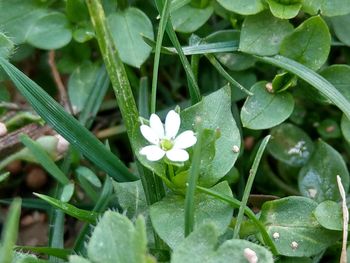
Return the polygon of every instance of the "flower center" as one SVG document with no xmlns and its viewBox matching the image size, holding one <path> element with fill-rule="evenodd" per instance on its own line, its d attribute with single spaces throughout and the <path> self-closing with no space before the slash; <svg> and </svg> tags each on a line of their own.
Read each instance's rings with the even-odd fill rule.
<svg viewBox="0 0 350 263">
<path fill-rule="evenodd" d="M 160 142 L 160 144 L 161 148 L 165 151 L 171 150 L 173 146 L 173 142 L 170 140 L 166 139 L 162 139 Z"/>
</svg>

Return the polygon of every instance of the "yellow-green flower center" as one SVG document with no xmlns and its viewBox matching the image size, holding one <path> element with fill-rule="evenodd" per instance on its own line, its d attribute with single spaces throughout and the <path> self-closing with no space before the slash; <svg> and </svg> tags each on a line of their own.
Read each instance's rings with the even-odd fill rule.
<svg viewBox="0 0 350 263">
<path fill-rule="evenodd" d="M 165 151 L 171 150 L 173 146 L 173 142 L 170 140 L 166 139 L 162 139 L 160 142 L 160 144 L 161 148 Z"/>
</svg>

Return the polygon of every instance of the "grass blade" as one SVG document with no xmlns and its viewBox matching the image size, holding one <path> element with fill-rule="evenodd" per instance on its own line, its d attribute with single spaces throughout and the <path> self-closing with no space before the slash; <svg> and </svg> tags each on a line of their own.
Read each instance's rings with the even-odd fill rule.
<svg viewBox="0 0 350 263">
<path fill-rule="evenodd" d="M 29 251 L 34 253 L 38 253 L 53 256 L 66 260 L 68 260 L 68 256 L 74 252 L 70 249 L 62 249 L 47 247 L 42 247 L 24 246 L 15 246 L 15 250 L 25 251 Z"/>
<path fill-rule="evenodd" d="M 14 199 L 14 200 L 11 205 L 8 213 L 5 225 L 2 235 L 0 247 L 0 263 L 11 263 L 13 258 L 13 249 L 15 244 L 17 240 L 18 232 L 19 221 L 21 209 L 21 200 L 19 199 Z"/>
<path fill-rule="evenodd" d="M 312 70 L 305 66 L 295 61 L 285 57 L 278 55 L 272 57 L 263 57 L 255 56 L 259 60 L 273 65 L 284 69 L 296 75 L 302 79 L 307 82 L 319 91 L 325 96 L 329 99 L 350 119 L 350 102 L 329 82 L 324 78 Z"/>
<path fill-rule="evenodd" d="M 41 146 L 36 142 L 34 141 L 28 136 L 24 134 L 21 134 L 20 137 L 21 142 L 30 150 L 37 160 L 49 174 L 53 176 L 54 178 L 55 179 L 63 185 L 69 184 L 70 182 L 66 175 L 61 171 L 52 159 L 45 150 L 43 150 Z"/>
<path fill-rule="evenodd" d="M 0 65 L 8 75 L 22 94 L 43 119 L 90 160 L 116 180 L 121 182 L 137 180 L 136 176 L 130 173 L 128 169 L 119 159 L 106 149 L 104 145 L 92 134 L 75 119 L 70 115 L 52 98 L 35 83 L 15 67 L 3 58 L 0 58 Z"/>
<path fill-rule="evenodd" d="M 240 205 L 236 223 L 234 230 L 233 238 L 238 238 L 239 234 L 240 227 L 243 220 L 244 213 L 247 203 L 251 190 L 255 177 L 256 173 L 262 157 L 265 149 L 268 143 L 271 136 L 272 135 L 267 135 L 263 140 L 258 150 L 256 155 L 251 169 L 250 170 L 248 178 L 244 192 L 242 200 Z"/>
<path fill-rule="evenodd" d="M 53 206 L 61 210 L 65 213 L 73 217 L 85 222 L 91 223 L 95 223 L 99 214 L 92 211 L 91 211 L 80 209 L 72 205 L 54 198 L 50 197 L 49 196 L 36 193 L 33 194 L 47 202 Z"/>
</svg>

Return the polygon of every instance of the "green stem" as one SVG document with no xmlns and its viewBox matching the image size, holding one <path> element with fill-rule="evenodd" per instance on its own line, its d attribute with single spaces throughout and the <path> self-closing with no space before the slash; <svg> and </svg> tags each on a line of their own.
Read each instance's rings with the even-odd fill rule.
<svg viewBox="0 0 350 263">
<path fill-rule="evenodd" d="M 267 135 L 263 140 L 258 150 L 248 177 L 247 183 L 245 188 L 241 204 L 239 210 L 237 218 L 237 222 L 235 226 L 234 231 L 233 237 L 234 239 L 238 238 L 239 234 L 240 227 L 243 220 L 244 213 L 247 203 L 251 190 L 257 170 L 261 160 L 263 154 L 269 140 L 271 136 Z"/>
<path fill-rule="evenodd" d="M 162 10 L 160 24 L 159 22 L 159 27 L 157 35 L 157 40 L 156 44 L 154 61 L 153 70 L 152 86 L 151 101 L 151 113 L 155 113 L 156 111 L 156 96 L 157 90 L 158 74 L 160 57 L 163 38 L 165 30 L 166 25 L 169 17 L 170 11 L 170 5 L 171 1 L 167 0 L 165 0 L 164 6 Z"/>
<path fill-rule="evenodd" d="M 277 255 L 277 251 L 275 245 L 266 230 L 264 225 L 257 219 L 253 211 L 248 208 L 248 207 L 244 206 L 244 212 L 249 219 L 252 220 L 259 230 L 264 241 L 270 248 L 270 249 L 274 255 Z M 239 208 L 241 206 L 241 202 L 238 200 L 232 197 L 218 193 L 218 192 L 202 187 L 198 186 L 197 186 L 196 185 L 196 189 L 201 192 L 207 194 L 225 202 L 229 204 L 233 207 L 235 208 Z"/>
<path fill-rule="evenodd" d="M 195 197 L 196 187 L 200 170 L 201 153 L 202 141 L 202 131 L 200 126 L 198 130 L 197 140 L 196 147 L 195 145 L 193 156 L 192 163 L 189 174 L 188 182 L 188 186 L 186 190 L 185 203 L 185 213 L 184 217 L 185 237 L 186 237 L 193 231 L 194 227 L 195 204 Z"/>
</svg>

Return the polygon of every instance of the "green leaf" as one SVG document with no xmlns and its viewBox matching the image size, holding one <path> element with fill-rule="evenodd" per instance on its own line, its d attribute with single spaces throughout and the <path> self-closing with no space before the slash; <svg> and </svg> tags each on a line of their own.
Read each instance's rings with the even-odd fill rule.
<svg viewBox="0 0 350 263">
<path fill-rule="evenodd" d="M 346 165 L 340 154 L 336 150 L 326 143 L 322 141 L 318 141 L 316 144 L 315 150 L 308 163 L 300 170 L 298 182 L 300 191 L 302 195 L 312 198 L 319 203 L 326 200 L 340 201 L 340 196 L 336 179 L 337 174 L 341 177 L 345 191 L 347 192 L 349 188 L 349 173 Z"/>
<path fill-rule="evenodd" d="M 88 19 L 89 17 L 88 11 L 86 6 L 84 0 L 67 0 L 66 3 L 65 12 L 69 20 L 73 22 L 80 22 Z"/>
<path fill-rule="evenodd" d="M 69 254 L 70 255 L 73 251 L 70 249 L 64 249 L 48 247 L 42 247 L 24 246 L 16 246 L 15 248 L 16 250 L 27 251 L 31 251 L 29 252 L 44 254 L 54 256 L 63 259 L 67 259 Z"/>
<path fill-rule="evenodd" d="M 153 226 L 160 237 L 174 250 L 184 238 L 184 204 L 185 200 L 183 196 L 174 194 L 170 194 L 160 201 L 152 205 L 150 210 L 150 214 Z M 195 196 L 195 229 L 209 222 L 213 223 L 220 235 L 224 233 L 232 217 L 232 207 L 229 205 L 217 199 L 202 193 L 197 193 Z M 210 189 L 232 197 L 232 193 L 227 183 L 228 182 L 222 182 Z"/>
<path fill-rule="evenodd" d="M 234 1 L 230 0 L 218 0 L 216 1 L 226 9 L 233 12 L 244 15 L 250 15 L 258 13 L 264 9 L 263 1 L 259 0 L 236 0 Z"/>
<path fill-rule="evenodd" d="M 5 173 L 0 174 L 0 184 L 3 182 L 9 177 L 10 173 L 9 172 L 5 172 Z"/>
<path fill-rule="evenodd" d="M 320 72 L 320 76 L 321 75 L 331 83 L 332 83 L 339 92 L 350 102 L 350 66 L 346 65 L 342 65 L 338 64 L 340 65 L 332 65 L 324 69 Z"/>
<path fill-rule="evenodd" d="M 310 137 L 301 129 L 293 124 L 286 123 L 278 126 L 272 129 L 270 133 L 272 137 L 269 144 L 267 148 L 269 152 L 272 156 L 278 160 L 283 162 L 291 166 L 300 167 L 306 164 L 314 150 L 314 146 L 312 141 Z"/>
<path fill-rule="evenodd" d="M 254 95 L 247 98 L 242 108 L 241 113 L 241 118 L 243 126 L 250 129 L 267 129 L 277 125 L 281 123 L 285 120 L 292 114 L 294 107 L 294 102 L 293 98 L 291 94 L 287 92 L 282 92 L 273 94 L 268 92 L 266 89 L 267 81 L 262 81 L 255 84 L 251 89 L 251 91 Z"/>
<path fill-rule="evenodd" d="M 199 227 L 190 235 L 176 247 L 172 255 L 171 263 L 180 263 L 185 262 L 198 263 L 207 262 L 205 263 L 226 262 L 247 262 L 244 251 L 248 248 L 255 252 L 259 263 L 270 263 L 274 262 L 271 252 L 267 249 L 263 247 L 245 240 L 237 240 L 239 239 L 228 240 L 218 246 L 218 234 L 217 230 L 213 224 L 206 224 Z"/>
<path fill-rule="evenodd" d="M 191 4 L 187 4 L 176 10 L 171 12 L 171 19 L 174 29 L 179 32 L 186 33 L 191 33 L 195 31 L 201 27 L 210 17 L 213 13 L 214 10 L 212 5 L 208 5 L 207 7 L 203 8 L 194 8 Z"/>
<path fill-rule="evenodd" d="M 34 141 L 28 136 L 24 134 L 23 133 L 20 137 L 21 142 L 27 147 L 37 161 L 39 163 L 43 166 L 45 170 L 59 182 L 63 185 L 69 184 L 69 180 L 66 175 L 62 172 L 54 162 L 50 155 L 41 147 L 39 143 Z"/>
<path fill-rule="evenodd" d="M 319 11 L 322 15 L 331 17 L 334 16 L 338 16 L 345 15 L 349 13 L 350 13 L 350 0 L 335 0 L 331 1 L 325 0 L 306 0 L 308 1 L 303 1 L 303 7 L 302 9 L 306 12 L 313 15 L 317 14 Z"/>
<path fill-rule="evenodd" d="M 27 34 L 30 29 L 35 22 L 41 17 L 46 14 L 47 14 L 47 10 L 43 9 L 44 5 L 38 1 L 34 0 L 28 0 L 24 1 L 20 0 L 14 0 L 10 1 L 2 0 L 0 4 L 1 4 L 0 13 L 0 20 L 1 30 L 5 30 L 6 34 L 17 44 L 20 44 L 24 42 Z"/>
<path fill-rule="evenodd" d="M 96 222 L 98 215 L 99 214 L 92 211 L 91 211 L 80 209 L 72 205 L 57 199 L 53 198 L 49 196 L 36 193 L 33 194 L 37 196 L 47 202 L 53 206 L 61 210 L 65 213 L 73 217 L 85 222 L 94 223 Z"/>
<path fill-rule="evenodd" d="M 70 257 L 69 255 L 69 263 L 91 263 L 91 261 L 80 256 L 75 255 L 71 255 Z"/>
<path fill-rule="evenodd" d="M 350 143 L 350 120 L 344 115 L 343 114 L 341 121 L 341 130 L 344 137 L 347 142 Z"/>
<path fill-rule="evenodd" d="M 335 34 L 339 40 L 348 46 L 350 46 L 350 29 L 348 25 L 349 25 L 350 21 L 350 14 L 346 14 L 348 15 L 338 16 L 332 17 L 330 20 L 333 26 L 333 29 Z"/>
<path fill-rule="evenodd" d="M 1 235 L 0 251 L 1 259 L 0 257 L 1 263 L 11 263 L 13 259 L 14 255 L 13 250 L 15 244 L 17 240 L 19 223 L 21 210 L 21 200 L 19 199 L 14 199 L 14 200 L 11 204 L 10 208 L 8 212 L 5 224 Z"/>
<path fill-rule="evenodd" d="M 331 101 L 338 107 L 350 118 L 350 102 L 329 82 L 321 76 L 310 69 L 297 62 L 282 56 L 266 57 L 257 57 L 258 59 L 265 62 L 282 68 L 296 75 L 304 80 L 314 87 L 319 91 Z"/>
<path fill-rule="evenodd" d="M 148 17 L 140 10 L 136 8 L 129 8 L 122 11 L 119 11 L 108 16 L 108 22 L 113 39 L 115 42 L 119 52 L 121 60 L 125 63 L 138 68 L 146 61 L 151 52 L 151 48 L 143 41 L 142 36 L 143 35 L 153 40 L 154 39 L 153 28 L 152 24 Z"/>
<path fill-rule="evenodd" d="M 293 33 L 283 39 L 280 50 L 280 54 L 295 60 L 301 63 L 314 70 L 319 69 L 326 61 L 328 57 L 330 51 L 331 39 L 328 27 L 324 20 L 320 16 L 316 16 L 310 18 L 306 20 L 299 26 L 295 29 Z"/>
<path fill-rule="evenodd" d="M 0 57 L 6 58 L 6 60 L 10 56 L 14 49 L 14 44 L 9 37 L 7 37 L 4 33 L 0 32 Z"/>
<path fill-rule="evenodd" d="M 338 122 L 332 119 L 324 119 L 326 120 L 322 120 L 317 127 L 317 131 L 321 136 L 324 139 L 340 138 L 341 136 L 341 131 Z"/>
<path fill-rule="evenodd" d="M 92 170 L 88 168 L 83 166 L 80 166 L 76 169 L 75 170 L 76 174 L 80 175 L 90 182 L 90 183 L 96 187 L 100 188 L 102 185 L 100 180 L 97 176 Z"/>
<path fill-rule="evenodd" d="M 320 224 L 321 225 L 325 228 L 331 230 L 335 230 L 342 231 L 343 229 L 343 218 L 342 209 L 341 205 L 335 202 L 330 200 L 326 200 L 318 205 L 315 210 L 314 213 L 315 217 Z"/>
<path fill-rule="evenodd" d="M 325 229 L 318 223 L 313 214 L 313 212 L 317 206 L 316 202 L 308 198 L 302 197 L 293 196 L 271 201 L 265 202 L 262 207 L 261 215 L 259 220 L 265 225 L 268 232 L 273 237 L 279 254 L 282 255 L 296 257 L 306 257 L 318 254 L 336 241 L 341 237 L 338 233 Z"/>
<path fill-rule="evenodd" d="M 299 11 L 302 6 L 302 4 L 303 0 L 291 0 L 287 1 L 279 0 L 266 0 L 269 5 L 271 11 L 274 16 L 283 19 L 290 19 L 298 15 Z"/>
<path fill-rule="evenodd" d="M 293 31 L 293 27 L 287 20 L 283 20 L 273 17 L 270 12 L 266 11 L 253 16 L 247 16 L 244 21 L 242 27 L 239 48 L 239 50 L 247 53 L 261 55 L 273 55 L 277 54 L 280 48 L 281 43 L 285 37 Z"/>
<path fill-rule="evenodd" d="M 97 65 L 89 62 L 78 67 L 74 71 L 70 76 L 68 83 L 68 88 L 67 86 L 69 98 L 71 103 L 74 108 L 74 111 L 78 113 L 83 109 L 87 100 L 95 85 L 94 81 L 97 77 L 98 69 Z"/>
<path fill-rule="evenodd" d="M 72 34 L 69 23 L 65 15 L 57 12 L 54 12 L 41 17 L 32 25 L 27 33 L 26 37 L 26 41 L 30 44 L 37 48 L 49 50 L 52 49 L 57 49 L 62 47 L 68 44 L 71 40 Z"/>
<path fill-rule="evenodd" d="M 70 115 L 53 99 L 36 84 L 25 75 L 7 61 L 0 57 L 0 64 L 9 76 L 21 93 L 27 99 L 42 118 L 71 143 L 83 154 L 103 170 L 118 181 L 129 181 L 137 179 L 120 160 L 109 151 L 106 148 L 99 140 L 86 129 L 75 119 Z"/>
<path fill-rule="evenodd" d="M 113 263 L 117 262 L 140 263 L 146 262 L 147 244 L 145 225 L 144 219 L 140 217 L 136 220 L 135 225 L 125 216 L 119 214 L 119 213 L 111 211 L 106 211 L 103 216 L 95 228 L 87 246 L 88 256 L 92 262 L 96 262 Z"/>
</svg>

